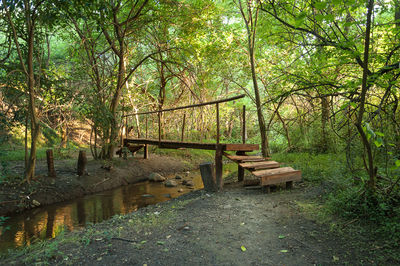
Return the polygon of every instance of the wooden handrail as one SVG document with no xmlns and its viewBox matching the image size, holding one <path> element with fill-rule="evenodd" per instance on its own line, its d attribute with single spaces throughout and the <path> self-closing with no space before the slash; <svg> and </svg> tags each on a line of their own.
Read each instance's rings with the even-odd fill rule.
<svg viewBox="0 0 400 266">
<path fill-rule="evenodd" d="M 202 106 L 215 104 L 225 102 L 236 100 L 241 98 L 245 97 L 245 94 L 243 94 L 237 96 L 214 101 L 197 104 L 190 105 L 173 108 L 165 109 L 154 111 L 144 112 L 140 112 L 124 115 L 122 117 L 132 116 L 137 115 L 141 115 L 158 113 L 162 112 L 173 111 L 177 110 L 190 108 L 194 107 L 198 107 Z"/>
</svg>

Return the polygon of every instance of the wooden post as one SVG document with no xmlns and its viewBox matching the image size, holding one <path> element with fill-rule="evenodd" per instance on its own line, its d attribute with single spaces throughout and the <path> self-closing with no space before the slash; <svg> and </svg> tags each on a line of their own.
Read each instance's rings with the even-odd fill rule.
<svg viewBox="0 0 400 266">
<path fill-rule="evenodd" d="M 244 180 L 244 168 L 242 167 L 238 164 L 238 181 L 240 182 Z M 236 155 L 246 155 L 244 151 L 238 151 L 237 150 Z"/>
<path fill-rule="evenodd" d="M 246 142 L 246 132 L 247 134 L 246 129 L 246 106 L 244 105 L 243 104 L 242 120 L 242 143 L 245 144 Z"/>
<path fill-rule="evenodd" d="M 216 120 L 217 127 L 216 138 L 217 144 L 219 144 L 220 136 L 220 132 L 219 117 L 219 103 L 217 103 L 216 106 L 216 118 L 217 122 Z"/>
<path fill-rule="evenodd" d="M 158 136 L 159 144 L 161 144 L 161 112 L 158 112 Z"/>
<path fill-rule="evenodd" d="M 186 113 L 184 113 L 182 127 L 181 138 L 182 143 L 184 139 L 185 122 L 186 118 Z"/>
<path fill-rule="evenodd" d="M 148 159 L 148 144 L 145 144 L 144 147 L 144 159 Z"/>
<path fill-rule="evenodd" d="M 46 154 L 48 170 L 48 177 L 50 177 L 55 178 L 56 176 L 55 168 L 54 167 L 54 163 L 53 150 L 49 149 L 47 151 L 46 149 Z"/>
<path fill-rule="evenodd" d="M 86 162 L 87 164 L 86 152 L 81 150 L 82 151 L 79 151 L 78 163 L 77 168 L 77 172 L 78 176 L 81 176 L 85 174 L 86 172 Z"/>
<path fill-rule="evenodd" d="M 215 162 L 215 173 L 218 190 L 221 191 L 223 190 L 223 180 L 222 176 L 223 170 L 222 156 L 223 154 L 223 146 L 218 144 L 216 145 Z"/>
<path fill-rule="evenodd" d="M 145 137 L 147 140 L 148 134 L 148 118 L 146 114 L 145 119 L 145 124 L 146 122 L 145 129 Z"/>
<path fill-rule="evenodd" d="M 293 187 L 293 181 L 290 181 L 286 182 L 286 189 L 292 189 Z"/>
<path fill-rule="evenodd" d="M 205 163 L 200 164 L 200 168 L 201 176 L 204 186 L 205 191 L 209 191 L 213 192 L 218 190 L 215 173 L 214 167 L 213 163 L 209 162 Z"/>
</svg>

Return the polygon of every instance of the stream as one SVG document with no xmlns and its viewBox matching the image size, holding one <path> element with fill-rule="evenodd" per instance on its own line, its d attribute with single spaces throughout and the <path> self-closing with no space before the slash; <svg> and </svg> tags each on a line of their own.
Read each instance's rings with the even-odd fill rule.
<svg viewBox="0 0 400 266">
<path fill-rule="evenodd" d="M 187 179 L 192 179 L 195 188 L 191 189 L 182 185 L 178 185 L 178 187 L 165 187 L 164 183 L 142 182 L 125 186 L 72 200 L 45 206 L 29 210 L 11 217 L 0 227 L 0 252 L 5 252 L 6 250 L 25 246 L 40 240 L 53 238 L 65 231 L 71 231 L 83 228 L 89 224 L 98 223 L 108 219 L 118 214 L 126 214 L 137 210 L 142 207 L 166 201 L 192 191 L 204 188 L 199 169 L 192 172 L 177 174 Z M 237 164 L 226 164 L 224 167 L 224 176 L 235 170 Z M 176 174 L 165 177 L 170 178 L 175 178 Z M 183 189 L 183 192 L 178 192 L 179 189 Z"/>
</svg>

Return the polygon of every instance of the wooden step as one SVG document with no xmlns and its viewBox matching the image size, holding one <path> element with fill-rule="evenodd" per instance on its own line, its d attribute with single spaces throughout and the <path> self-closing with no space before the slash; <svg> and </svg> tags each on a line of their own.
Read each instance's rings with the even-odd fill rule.
<svg viewBox="0 0 400 266">
<path fill-rule="evenodd" d="M 278 168 L 266 170 L 261 170 L 252 172 L 252 174 L 260 178 L 260 185 L 263 186 L 281 183 L 292 181 L 297 181 L 301 180 L 301 171 L 297 170 L 292 169 L 294 168 L 288 167 L 281 167 L 283 168 Z"/>
<path fill-rule="evenodd" d="M 257 144 L 225 144 L 225 150 L 228 151 L 252 151 L 259 150 L 259 145 Z"/>
<path fill-rule="evenodd" d="M 261 169 L 269 169 L 276 168 L 280 167 L 280 164 L 278 162 L 274 161 L 262 161 L 258 162 L 251 162 L 239 163 L 240 166 L 246 169 L 256 169 L 254 170 Z"/>
<path fill-rule="evenodd" d="M 260 156 L 256 156 L 238 155 L 231 155 L 227 153 L 224 153 L 225 156 L 229 159 L 235 162 L 251 162 L 264 161 L 264 158 Z"/>
</svg>

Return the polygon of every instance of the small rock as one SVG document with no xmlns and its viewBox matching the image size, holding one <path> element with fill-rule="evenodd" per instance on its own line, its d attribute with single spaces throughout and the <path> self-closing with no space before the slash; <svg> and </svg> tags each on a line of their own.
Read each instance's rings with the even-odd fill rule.
<svg viewBox="0 0 400 266">
<path fill-rule="evenodd" d="M 191 187 L 195 186 L 194 185 L 194 182 L 192 180 L 188 180 L 185 185 Z"/>
<path fill-rule="evenodd" d="M 186 171 L 185 174 L 188 175 L 190 174 L 190 171 Z"/>
<path fill-rule="evenodd" d="M 41 205 L 40 202 L 36 201 L 37 200 L 32 200 L 32 205 L 36 207 L 40 206 Z"/>
<path fill-rule="evenodd" d="M 179 180 L 183 178 L 179 175 L 177 175 L 176 174 L 175 179 Z"/>
<path fill-rule="evenodd" d="M 154 197 L 154 195 L 148 194 L 144 194 L 142 195 L 141 196 L 141 197 L 146 198 Z"/>
<path fill-rule="evenodd" d="M 186 226 L 182 229 L 187 230 L 191 229 L 188 227 L 190 226 Z"/>
<path fill-rule="evenodd" d="M 176 181 L 172 180 L 168 180 L 165 182 L 165 186 L 168 187 L 176 187 L 177 185 Z"/>
<path fill-rule="evenodd" d="M 157 173 L 151 173 L 149 176 L 149 181 L 156 182 L 162 182 L 166 180 L 166 178 L 161 175 Z"/>
<path fill-rule="evenodd" d="M 183 189 L 181 188 L 177 190 L 179 191 L 177 192 L 182 193 L 183 191 Z"/>
</svg>

